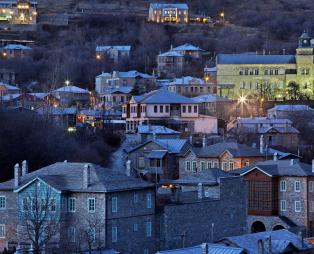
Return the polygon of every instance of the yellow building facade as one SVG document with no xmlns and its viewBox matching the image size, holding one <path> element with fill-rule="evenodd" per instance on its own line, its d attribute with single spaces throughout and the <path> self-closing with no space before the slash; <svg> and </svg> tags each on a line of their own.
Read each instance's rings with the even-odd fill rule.
<svg viewBox="0 0 314 254">
<path fill-rule="evenodd" d="M 314 40 L 305 31 L 299 39 L 299 44 L 295 55 L 272 55 L 247 53 L 241 54 L 218 54 L 216 59 L 217 75 L 217 94 L 221 96 L 226 96 L 233 99 L 237 99 L 242 96 L 253 99 L 281 100 L 295 98 L 314 98 Z"/>
</svg>

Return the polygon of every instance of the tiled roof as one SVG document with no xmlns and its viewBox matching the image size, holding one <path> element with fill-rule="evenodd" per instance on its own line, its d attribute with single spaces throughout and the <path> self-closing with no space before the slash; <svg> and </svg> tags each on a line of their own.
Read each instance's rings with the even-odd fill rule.
<svg viewBox="0 0 314 254">
<path fill-rule="evenodd" d="M 198 85 L 203 85 L 205 84 L 204 80 L 203 80 L 199 78 L 188 76 L 184 76 L 186 77 L 176 78 L 175 78 L 173 82 L 170 83 L 170 85 L 191 85 L 189 84 Z"/>
<path fill-rule="evenodd" d="M 206 95 L 202 95 L 195 97 L 191 98 L 195 101 L 199 103 L 201 103 L 208 102 L 206 103 L 212 102 L 223 101 L 227 102 L 231 100 L 225 97 L 221 97 L 217 95 L 209 94 Z"/>
<path fill-rule="evenodd" d="M 85 89 L 79 88 L 81 87 L 73 86 L 66 86 L 59 88 L 53 91 L 56 92 L 66 92 L 81 93 L 89 93 L 89 91 Z"/>
<path fill-rule="evenodd" d="M 299 177 L 306 176 L 314 176 L 314 172 L 312 170 L 312 165 L 299 162 L 298 160 L 269 160 L 267 161 L 259 162 L 253 165 L 251 165 L 247 167 L 233 171 L 233 173 L 244 175 L 252 170 L 256 168 L 261 170 L 267 174 L 271 176 L 301 176 Z"/>
<path fill-rule="evenodd" d="M 171 8 L 185 9 L 188 10 L 188 5 L 184 3 L 171 4 L 165 3 L 151 3 L 150 6 L 150 8 L 156 9 Z"/>
<path fill-rule="evenodd" d="M 173 130 L 164 126 L 148 125 L 139 125 L 138 128 L 138 133 L 143 134 L 175 134 L 179 134 L 180 132 Z"/>
<path fill-rule="evenodd" d="M 245 254 L 244 249 L 235 247 L 226 246 L 222 244 L 218 244 L 209 243 L 207 246 L 208 252 L 206 253 L 213 254 Z M 202 247 L 202 245 L 196 245 L 198 246 L 188 247 L 179 249 L 167 250 L 163 251 L 159 251 L 155 254 L 202 254 L 204 253 Z"/>
<path fill-rule="evenodd" d="M 112 49 L 119 51 L 129 51 L 131 50 L 131 46 L 97 46 L 96 49 L 97 52 L 102 51 L 106 51 Z"/>
<path fill-rule="evenodd" d="M 271 239 L 271 253 L 285 253 L 287 247 L 290 245 L 294 246 L 298 250 L 302 250 L 313 249 L 314 245 L 312 245 L 306 241 L 301 242 L 301 238 L 297 235 L 287 230 L 278 230 L 274 231 L 268 231 L 257 233 L 251 234 L 247 234 L 239 236 L 227 237 L 222 239 L 221 242 L 228 242 L 233 244 L 246 250 L 250 254 L 259 254 L 258 245 L 258 241 L 262 240 L 265 243 Z"/>
<path fill-rule="evenodd" d="M 180 53 L 173 51 L 167 51 L 169 52 L 162 53 L 157 56 L 162 57 L 183 57 L 185 56 Z"/>
<path fill-rule="evenodd" d="M 9 44 L 4 47 L 3 48 L 3 49 L 8 50 L 31 50 L 32 48 L 30 47 L 18 44 Z"/>
<path fill-rule="evenodd" d="M 98 165 L 88 163 L 90 166 L 90 183 L 87 189 L 83 188 L 83 170 L 86 163 L 58 162 L 30 173 L 21 178 L 21 183 L 19 188 L 28 183 L 36 178 L 38 178 L 46 182 L 53 187 L 61 191 L 86 192 L 111 192 L 132 189 L 148 188 L 154 185 L 137 178 L 129 177 L 116 171 L 104 168 Z M 0 184 L 0 190 L 8 189 L 9 190 L 14 188 L 14 179 Z"/>
<path fill-rule="evenodd" d="M 294 55 L 267 55 L 247 54 L 218 54 L 216 60 L 217 64 L 292 64 L 296 63 L 296 60 Z"/>
<path fill-rule="evenodd" d="M 224 151 L 228 151 L 229 152 L 235 157 L 260 157 L 265 156 L 265 154 L 261 154 L 259 150 L 259 149 L 248 146 L 244 144 L 240 144 L 235 142 L 221 142 L 223 143 L 219 143 L 212 145 L 204 147 L 193 147 L 189 150 L 191 150 L 195 153 L 197 157 L 202 158 L 216 158 L 220 156 Z"/>
<path fill-rule="evenodd" d="M 187 43 L 183 45 L 181 45 L 171 49 L 173 51 L 203 51 L 202 49 L 198 47 L 188 43 Z"/>
<path fill-rule="evenodd" d="M 146 98 L 142 100 L 142 103 L 151 104 L 196 104 L 198 103 L 191 99 L 175 93 L 164 90 L 158 90 L 153 93 L 150 93 Z"/>
</svg>

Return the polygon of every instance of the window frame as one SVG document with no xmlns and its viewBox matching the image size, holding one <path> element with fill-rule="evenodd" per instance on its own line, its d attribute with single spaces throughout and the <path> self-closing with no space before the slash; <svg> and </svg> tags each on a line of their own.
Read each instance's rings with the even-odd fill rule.
<svg viewBox="0 0 314 254">
<path fill-rule="evenodd" d="M 297 180 L 298 181 L 294 181 L 294 192 L 301 192 L 301 181 Z M 298 185 L 298 189 L 297 187 Z"/>
<path fill-rule="evenodd" d="M 152 222 L 150 221 L 146 221 L 145 226 L 145 236 L 148 237 L 152 237 Z"/>
<path fill-rule="evenodd" d="M 4 204 L 3 208 L 1 205 L 0 207 L 0 210 L 5 210 L 7 207 L 6 196 L 2 195 L 0 197 L 0 206 L 2 203 Z M 1 203 L 1 199 L 3 199 L 3 203 L 2 201 Z"/>
<path fill-rule="evenodd" d="M 309 181 L 309 192 L 314 192 L 314 181 Z"/>
<path fill-rule="evenodd" d="M 6 225 L 4 224 L 0 224 L 0 239 L 5 239 L 6 237 Z"/>
<path fill-rule="evenodd" d="M 76 211 L 76 198 L 74 197 L 70 197 L 68 200 L 68 212 L 75 213 Z M 71 209 L 72 205 L 73 204 L 75 205 L 73 205 L 74 209 Z M 70 203 L 72 202 L 73 200 L 73 203 Z"/>
<path fill-rule="evenodd" d="M 280 185 L 279 183 L 280 188 L 279 186 L 280 192 L 286 192 L 287 190 L 287 181 L 285 180 L 280 180 Z"/>
<path fill-rule="evenodd" d="M 287 211 L 287 201 L 285 200 L 280 200 L 280 211 L 283 212 Z"/>
<path fill-rule="evenodd" d="M 113 213 L 117 213 L 118 211 L 118 197 L 115 196 L 111 198 L 111 212 Z"/>
<path fill-rule="evenodd" d="M 111 231 L 111 239 L 112 243 L 114 243 L 118 242 L 118 227 L 116 226 L 112 226 Z"/>
<path fill-rule="evenodd" d="M 95 213 L 96 211 L 96 199 L 93 197 L 91 197 L 87 199 L 87 207 L 88 205 L 87 209 L 89 213 Z M 90 201 L 92 201 L 95 203 L 93 205 L 94 209 L 92 210 L 90 210 Z"/>
<path fill-rule="evenodd" d="M 301 212 L 302 210 L 301 201 L 295 201 L 294 204 L 295 212 Z M 297 209 L 297 204 L 299 204 L 299 209 Z"/>
<path fill-rule="evenodd" d="M 146 207 L 147 209 L 151 209 L 152 207 L 152 194 L 150 193 L 146 193 Z"/>
</svg>

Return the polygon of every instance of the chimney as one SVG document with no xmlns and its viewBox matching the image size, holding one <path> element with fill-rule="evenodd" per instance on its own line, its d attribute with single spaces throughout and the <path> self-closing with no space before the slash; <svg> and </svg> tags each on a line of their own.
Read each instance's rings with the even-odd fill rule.
<svg viewBox="0 0 314 254">
<path fill-rule="evenodd" d="M 312 161 L 312 171 L 314 174 L 314 158 Z"/>
<path fill-rule="evenodd" d="M 22 176 L 26 176 L 24 175 L 28 174 L 28 164 L 26 160 L 25 159 L 22 163 Z"/>
<path fill-rule="evenodd" d="M 203 148 L 206 147 L 206 138 L 204 134 L 202 141 L 202 146 Z"/>
<path fill-rule="evenodd" d="M 283 55 L 287 54 L 286 53 L 286 49 L 283 49 Z"/>
<path fill-rule="evenodd" d="M 263 50 L 263 55 L 267 54 L 266 53 L 266 50 L 264 48 Z"/>
<path fill-rule="evenodd" d="M 294 163 L 294 159 L 291 159 L 290 162 L 290 166 L 294 165 L 295 161 Z"/>
<path fill-rule="evenodd" d="M 14 186 L 17 187 L 19 186 L 20 182 L 20 168 L 19 164 L 15 164 L 14 169 Z"/>
<path fill-rule="evenodd" d="M 189 140 L 190 144 L 193 145 L 193 137 L 194 136 L 190 135 Z"/>
<path fill-rule="evenodd" d="M 83 188 L 86 189 L 87 189 L 90 183 L 90 168 L 89 164 L 85 164 L 84 166 L 83 173 Z"/>
<path fill-rule="evenodd" d="M 262 134 L 260 137 L 260 153 L 263 154 L 264 150 L 264 139 Z"/>
<path fill-rule="evenodd" d="M 131 160 L 127 160 L 126 165 L 126 174 L 127 176 L 131 176 Z"/>
<path fill-rule="evenodd" d="M 198 199 L 202 199 L 203 193 L 203 188 L 202 183 L 198 183 Z"/>
<path fill-rule="evenodd" d="M 273 156 L 273 160 L 276 161 L 278 160 L 278 155 L 276 151 Z"/>
<path fill-rule="evenodd" d="M 202 251 L 201 254 L 209 254 L 208 251 L 208 244 L 206 243 L 202 243 L 201 246 Z"/>
<path fill-rule="evenodd" d="M 153 132 L 153 140 L 156 140 L 156 132 Z"/>
</svg>

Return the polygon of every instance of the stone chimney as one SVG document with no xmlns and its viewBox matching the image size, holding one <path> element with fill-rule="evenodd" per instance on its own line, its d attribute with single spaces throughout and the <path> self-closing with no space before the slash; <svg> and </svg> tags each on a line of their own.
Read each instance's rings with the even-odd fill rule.
<svg viewBox="0 0 314 254">
<path fill-rule="evenodd" d="M 208 244 L 206 243 L 202 243 L 201 246 L 201 250 L 202 248 L 201 254 L 209 254 L 208 251 Z"/>
<path fill-rule="evenodd" d="M 83 173 L 83 188 L 86 189 L 87 189 L 90 183 L 90 168 L 89 164 L 85 164 L 84 166 Z"/>
<path fill-rule="evenodd" d="M 203 188 L 202 183 L 198 183 L 198 199 L 202 199 L 203 195 Z"/>
<path fill-rule="evenodd" d="M 26 176 L 24 175 L 28 174 L 28 164 L 26 160 L 25 159 L 22 163 L 22 176 Z"/>
<path fill-rule="evenodd" d="M 127 160 L 126 163 L 126 174 L 127 176 L 131 176 L 131 160 Z"/>
<path fill-rule="evenodd" d="M 295 163 L 294 159 L 291 159 L 290 162 L 290 166 L 294 165 Z"/>
<path fill-rule="evenodd" d="M 20 182 L 20 168 L 19 164 L 15 164 L 14 169 L 14 186 L 17 187 L 19 186 Z"/>
<path fill-rule="evenodd" d="M 312 161 L 312 171 L 314 174 L 314 158 Z"/>
<path fill-rule="evenodd" d="M 273 160 L 276 161 L 278 160 L 278 155 L 276 151 L 273 156 Z"/>
<path fill-rule="evenodd" d="M 193 137 L 194 136 L 190 135 L 189 140 L 190 144 L 193 145 Z"/>
<path fill-rule="evenodd" d="M 260 137 L 260 153 L 263 154 L 264 150 L 264 138 L 262 134 Z"/>
<path fill-rule="evenodd" d="M 206 147 L 206 136 L 204 135 L 202 139 L 202 146 L 203 148 Z"/>
</svg>

